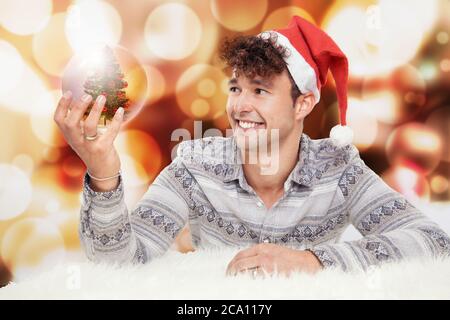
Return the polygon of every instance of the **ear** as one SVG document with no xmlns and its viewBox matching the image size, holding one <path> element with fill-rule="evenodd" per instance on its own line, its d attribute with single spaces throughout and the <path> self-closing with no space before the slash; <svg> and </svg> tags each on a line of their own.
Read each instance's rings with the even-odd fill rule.
<svg viewBox="0 0 450 320">
<path fill-rule="evenodd" d="M 315 105 L 315 98 L 313 92 L 308 92 L 310 93 L 303 94 L 301 95 L 296 99 L 294 107 L 295 119 L 299 121 L 303 121 L 306 117 L 313 109 Z"/>
</svg>

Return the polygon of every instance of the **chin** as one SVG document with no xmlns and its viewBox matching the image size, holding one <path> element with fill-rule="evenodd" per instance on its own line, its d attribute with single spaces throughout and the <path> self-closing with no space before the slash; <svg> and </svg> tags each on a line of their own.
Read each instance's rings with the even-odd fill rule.
<svg viewBox="0 0 450 320">
<path fill-rule="evenodd" d="M 237 146 L 243 151 L 247 152 L 252 151 L 256 152 L 258 149 L 258 141 L 257 137 L 251 138 L 250 137 L 237 134 L 235 134 L 235 138 Z"/>
<path fill-rule="evenodd" d="M 271 146 L 270 136 L 265 128 L 248 130 L 243 130 L 237 126 L 233 132 L 237 145 L 241 150 L 249 152 L 253 151 L 253 152 L 265 150 L 270 150 Z"/>
</svg>

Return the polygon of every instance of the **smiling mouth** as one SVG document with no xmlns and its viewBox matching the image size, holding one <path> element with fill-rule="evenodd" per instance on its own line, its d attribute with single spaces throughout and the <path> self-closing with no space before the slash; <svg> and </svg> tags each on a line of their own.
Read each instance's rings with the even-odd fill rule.
<svg viewBox="0 0 450 320">
<path fill-rule="evenodd" d="M 265 128 L 265 123 L 263 122 L 257 122 L 240 120 L 236 120 L 237 126 L 244 131 L 260 129 Z"/>
</svg>

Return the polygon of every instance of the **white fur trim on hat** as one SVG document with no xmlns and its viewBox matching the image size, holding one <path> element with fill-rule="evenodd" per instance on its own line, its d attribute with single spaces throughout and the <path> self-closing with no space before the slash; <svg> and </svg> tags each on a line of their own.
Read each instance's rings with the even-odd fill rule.
<svg viewBox="0 0 450 320">
<path fill-rule="evenodd" d="M 268 39 L 272 33 L 277 35 L 276 42 L 280 45 L 287 49 L 290 54 L 284 59 L 287 65 L 287 67 L 291 75 L 298 87 L 301 92 L 304 93 L 313 92 L 315 99 L 315 104 L 319 103 L 320 97 L 320 91 L 317 86 L 317 79 L 316 74 L 313 68 L 308 64 L 304 58 L 291 43 L 287 37 L 275 31 L 265 31 L 259 34 L 259 36 L 264 39 Z"/>
<path fill-rule="evenodd" d="M 334 145 L 338 147 L 342 147 L 348 145 L 352 143 L 354 134 L 353 135 L 353 130 L 348 126 L 343 126 L 339 124 L 333 127 L 330 132 L 330 137 Z"/>
</svg>

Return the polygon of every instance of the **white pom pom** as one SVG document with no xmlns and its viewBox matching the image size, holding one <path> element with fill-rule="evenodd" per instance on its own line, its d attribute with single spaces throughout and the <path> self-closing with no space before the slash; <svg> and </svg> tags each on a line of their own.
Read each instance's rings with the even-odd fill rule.
<svg viewBox="0 0 450 320">
<path fill-rule="evenodd" d="M 337 125 L 332 128 L 330 133 L 330 137 L 334 145 L 338 147 L 342 147 L 351 144 L 353 140 L 353 130 L 348 126 Z"/>
</svg>

